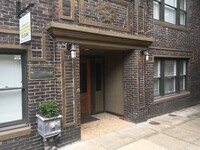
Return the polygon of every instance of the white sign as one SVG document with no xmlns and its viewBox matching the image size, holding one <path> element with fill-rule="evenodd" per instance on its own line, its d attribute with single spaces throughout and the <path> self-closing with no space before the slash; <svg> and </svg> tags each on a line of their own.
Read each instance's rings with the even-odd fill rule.
<svg viewBox="0 0 200 150">
<path fill-rule="evenodd" d="M 28 13 L 24 16 L 22 18 L 21 17 L 19 21 L 20 31 L 20 44 L 23 43 L 24 43 L 31 40 L 31 14 L 30 12 Z"/>
</svg>

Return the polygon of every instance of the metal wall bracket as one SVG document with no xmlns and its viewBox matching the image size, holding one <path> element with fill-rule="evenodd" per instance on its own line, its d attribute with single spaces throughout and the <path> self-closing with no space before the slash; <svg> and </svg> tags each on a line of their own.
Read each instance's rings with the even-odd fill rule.
<svg viewBox="0 0 200 150">
<path fill-rule="evenodd" d="M 16 3 L 16 14 L 19 19 L 21 14 L 22 14 L 27 10 L 32 7 L 34 7 L 34 3 L 29 3 L 29 5 L 22 10 L 21 9 L 21 3 L 22 2 L 18 1 Z"/>
</svg>

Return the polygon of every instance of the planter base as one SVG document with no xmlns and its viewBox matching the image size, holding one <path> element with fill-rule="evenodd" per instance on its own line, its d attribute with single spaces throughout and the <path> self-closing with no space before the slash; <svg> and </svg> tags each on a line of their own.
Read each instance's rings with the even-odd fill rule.
<svg viewBox="0 0 200 150">
<path fill-rule="evenodd" d="M 38 119 L 38 126 L 37 130 L 40 135 L 44 138 L 48 138 L 61 134 L 61 120 L 62 116 L 60 115 L 56 117 L 49 118 L 45 118 L 39 115 L 36 115 Z"/>
</svg>

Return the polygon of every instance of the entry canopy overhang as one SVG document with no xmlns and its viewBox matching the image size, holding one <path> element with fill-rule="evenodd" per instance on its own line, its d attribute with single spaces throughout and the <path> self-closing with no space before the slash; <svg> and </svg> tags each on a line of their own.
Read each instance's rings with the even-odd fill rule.
<svg viewBox="0 0 200 150">
<path fill-rule="evenodd" d="M 84 47 L 88 46 L 91 47 L 103 48 L 107 49 L 120 50 L 127 50 L 139 48 L 146 48 L 152 44 L 153 40 L 153 38 L 151 38 L 143 36 L 137 36 L 125 33 L 121 33 L 112 31 L 107 31 L 94 28 L 90 28 L 76 25 L 63 24 L 63 23 L 50 22 L 47 26 L 47 30 L 51 36 L 57 40 L 57 41 L 66 42 L 72 42 L 78 43 Z"/>
</svg>

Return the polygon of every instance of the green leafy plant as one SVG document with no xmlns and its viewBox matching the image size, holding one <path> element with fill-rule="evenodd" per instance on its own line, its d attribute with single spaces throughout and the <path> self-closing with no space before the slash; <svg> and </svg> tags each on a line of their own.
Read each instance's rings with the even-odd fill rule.
<svg viewBox="0 0 200 150">
<path fill-rule="evenodd" d="M 50 101 L 46 101 L 39 104 L 38 108 L 41 112 L 41 115 L 47 118 L 49 118 L 54 117 L 58 115 L 58 106 L 56 101 L 54 100 L 48 100 Z"/>
</svg>

